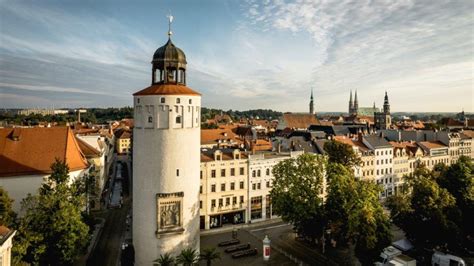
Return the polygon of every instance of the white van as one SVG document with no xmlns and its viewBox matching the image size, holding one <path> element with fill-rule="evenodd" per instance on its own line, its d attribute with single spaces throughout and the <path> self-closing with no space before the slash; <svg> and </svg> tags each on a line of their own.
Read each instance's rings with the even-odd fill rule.
<svg viewBox="0 0 474 266">
<path fill-rule="evenodd" d="M 439 252 L 436 251 L 432 256 L 432 266 L 466 266 L 466 265 L 463 259 L 459 257 L 450 254 L 446 254 Z"/>
</svg>

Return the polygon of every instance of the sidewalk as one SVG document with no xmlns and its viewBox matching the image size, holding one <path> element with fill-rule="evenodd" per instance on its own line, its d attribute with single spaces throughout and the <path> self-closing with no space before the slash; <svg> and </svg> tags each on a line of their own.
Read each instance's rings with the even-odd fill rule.
<svg viewBox="0 0 474 266">
<path fill-rule="evenodd" d="M 246 229 L 253 228 L 261 226 L 269 225 L 273 225 L 278 223 L 282 223 L 282 222 L 281 218 L 274 218 L 276 219 L 271 219 L 264 221 L 252 223 L 232 225 L 225 226 L 220 228 L 216 228 L 207 230 L 201 230 L 199 235 L 203 236 L 217 234 L 225 232 L 230 232 L 234 229 Z"/>
</svg>

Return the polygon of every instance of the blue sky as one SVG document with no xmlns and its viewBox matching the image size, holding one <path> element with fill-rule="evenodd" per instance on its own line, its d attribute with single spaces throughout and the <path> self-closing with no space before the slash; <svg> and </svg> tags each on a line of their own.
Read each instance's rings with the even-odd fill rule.
<svg viewBox="0 0 474 266">
<path fill-rule="evenodd" d="M 99 107 L 132 105 L 132 93 L 150 85 L 151 59 L 155 50 L 167 41 L 167 15 L 170 9 L 175 19 L 172 26 L 174 43 L 185 51 L 188 63 L 187 85 L 203 93 L 203 106 L 239 110 L 267 108 L 283 111 L 307 111 L 310 91 L 314 88 L 316 111 L 346 111 L 350 89 L 358 90 L 359 106 L 383 105 L 384 90 L 388 92 L 393 111 L 474 111 L 473 83 L 474 59 L 474 1 L 356 0 L 313 1 L 258 0 L 238 1 L 71 1 L 26 1 L 0 0 L 0 108 L 47 107 Z"/>
</svg>

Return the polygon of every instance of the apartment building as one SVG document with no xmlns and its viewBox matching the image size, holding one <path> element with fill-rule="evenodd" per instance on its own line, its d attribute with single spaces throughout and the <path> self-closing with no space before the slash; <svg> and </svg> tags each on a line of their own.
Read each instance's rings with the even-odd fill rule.
<svg viewBox="0 0 474 266">
<path fill-rule="evenodd" d="M 374 154 L 374 168 L 375 180 L 378 184 L 382 185 L 383 189 L 381 196 L 383 198 L 393 195 L 394 191 L 395 181 L 393 171 L 393 149 L 392 145 L 381 136 L 377 135 L 362 136 L 362 143 L 368 147 Z"/>
<path fill-rule="evenodd" d="M 344 136 L 335 136 L 334 140 L 351 146 L 356 154 L 358 155 L 361 160 L 361 165 L 355 166 L 354 169 L 354 173 L 355 177 L 360 178 L 366 180 L 375 180 L 375 163 L 374 165 L 375 158 L 374 151 L 367 147 L 362 141 L 362 135 L 359 134 L 356 138 L 352 138 Z"/>
<path fill-rule="evenodd" d="M 243 152 L 238 149 L 201 149 L 200 182 L 200 225 L 201 229 L 208 229 L 220 227 L 226 224 L 237 224 L 246 222 L 246 214 L 248 199 L 247 191 L 248 187 L 247 183 L 248 167 L 248 156 Z"/>
<path fill-rule="evenodd" d="M 274 178 L 272 171 L 274 166 L 280 162 L 287 159 L 296 157 L 304 153 L 303 151 L 295 151 L 293 152 L 284 153 L 268 152 L 264 152 L 253 154 L 248 156 L 248 194 L 249 204 L 247 206 L 247 222 L 255 222 L 273 218 L 275 217 L 272 207 L 270 193 Z"/>
</svg>

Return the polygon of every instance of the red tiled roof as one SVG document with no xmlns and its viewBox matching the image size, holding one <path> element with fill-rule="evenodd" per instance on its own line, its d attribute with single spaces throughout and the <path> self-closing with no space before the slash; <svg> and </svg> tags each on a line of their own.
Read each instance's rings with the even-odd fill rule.
<svg viewBox="0 0 474 266">
<path fill-rule="evenodd" d="M 448 147 L 439 141 L 422 141 L 424 142 L 419 142 L 419 144 L 424 146 L 425 147 L 429 149 L 442 148 L 446 148 Z"/>
<path fill-rule="evenodd" d="M 186 86 L 177 84 L 153 84 L 153 85 L 133 94 L 134 96 L 149 95 L 191 95 L 200 96 L 201 94 L 193 90 Z"/>
<path fill-rule="evenodd" d="M 348 145 L 358 147 L 359 150 L 362 151 L 367 151 L 369 150 L 367 146 L 365 146 L 362 142 L 358 140 L 354 140 L 345 136 L 334 136 L 334 140 Z"/>
<path fill-rule="evenodd" d="M 52 128 L 6 128 L 0 129 L 0 176 L 13 176 L 24 175 L 47 174 L 51 173 L 50 167 L 56 158 L 67 163 L 71 171 L 74 171 L 87 168 L 88 164 L 78 145 L 70 127 L 54 127 Z"/>
<path fill-rule="evenodd" d="M 309 114 L 301 114 L 285 113 L 282 118 L 285 123 L 287 128 L 307 128 L 311 125 L 318 125 L 320 124 L 318 119 L 317 119 L 315 115 Z"/>
<path fill-rule="evenodd" d="M 220 140 L 222 141 L 226 141 L 230 140 L 236 142 L 240 142 L 240 140 L 234 132 L 237 128 L 237 126 L 222 126 L 216 129 L 201 129 L 201 144 L 212 144 L 216 143 Z"/>
</svg>

